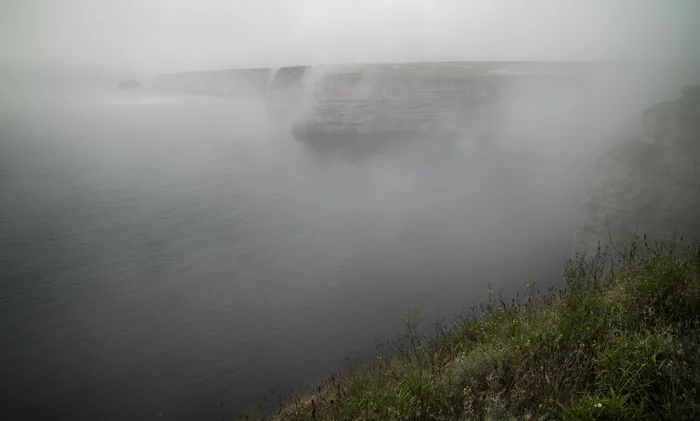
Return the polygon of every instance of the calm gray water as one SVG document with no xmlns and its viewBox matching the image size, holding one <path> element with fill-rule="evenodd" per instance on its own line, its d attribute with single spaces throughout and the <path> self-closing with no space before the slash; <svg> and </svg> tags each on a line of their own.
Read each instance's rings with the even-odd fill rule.
<svg viewBox="0 0 700 421">
<path fill-rule="evenodd" d="M 6 106 L 0 124 L 0 333 L 0 407 L 5 419 L 99 420 L 218 419 L 222 400 L 229 420 L 237 410 L 301 385 L 313 384 L 341 368 L 344 357 L 365 361 L 375 354 L 375 342 L 395 338 L 409 304 L 420 304 L 433 314 L 452 315 L 483 298 L 489 281 L 509 291 L 535 279 L 546 285 L 559 282 L 564 260 L 568 255 L 589 167 L 577 159 L 548 166 L 526 164 L 522 155 L 504 157 L 487 151 L 475 152 L 466 145 L 389 151 L 361 157 L 316 151 L 272 127 L 260 102 L 217 99 L 167 98 L 110 94 Z"/>
</svg>

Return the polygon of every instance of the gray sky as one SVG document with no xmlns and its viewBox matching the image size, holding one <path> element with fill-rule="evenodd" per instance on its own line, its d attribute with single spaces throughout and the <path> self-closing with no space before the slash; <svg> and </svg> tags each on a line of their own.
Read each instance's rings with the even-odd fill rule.
<svg viewBox="0 0 700 421">
<path fill-rule="evenodd" d="M 626 60 L 700 60 L 700 0 L 236 0 L 0 0 L 0 59 L 31 63 L 86 66 L 125 66 L 153 70 L 181 70 L 331 62 L 370 61 L 476 60 L 588 60 L 603 59 Z"/>
</svg>

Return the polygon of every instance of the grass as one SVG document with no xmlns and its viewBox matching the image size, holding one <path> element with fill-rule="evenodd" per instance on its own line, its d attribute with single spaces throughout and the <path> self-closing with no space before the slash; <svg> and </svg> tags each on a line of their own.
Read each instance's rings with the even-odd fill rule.
<svg viewBox="0 0 700 421">
<path fill-rule="evenodd" d="M 700 250 L 698 246 L 658 243 L 651 247 L 641 238 L 634 245 L 612 258 L 599 248 L 594 257 L 578 256 L 565 263 L 566 288 L 542 294 L 531 284 L 525 298 L 506 303 L 491 294 L 488 302 L 470 309 L 448 325 L 442 320 L 432 320 L 416 308 L 403 318 L 407 329 L 398 342 L 381 351 L 372 365 L 351 368 L 345 375 L 332 378 L 315 392 L 294 398 L 280 407 L 271 419 L 280 421 L 315 420 L 540 420 L 544 419 L 607 420 L 700 419 Z M 244 417 L 250 421 L 266 418 L 261 412 L 251 412 Z"/>
</svg>

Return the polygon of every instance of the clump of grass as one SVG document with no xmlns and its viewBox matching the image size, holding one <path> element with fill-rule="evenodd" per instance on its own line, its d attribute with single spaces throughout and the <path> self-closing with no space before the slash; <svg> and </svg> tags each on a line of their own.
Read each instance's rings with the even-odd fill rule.
<svg viewBox="0 0 700 421">
<path fill-rule="evenodd" d="M 696 419 L 700 417 L 700 251 L 699 246 L 658 243 L 650 246 L 639 238 L 614 261 L 600 247 L 594 256 L 578 256 L 565 263 L 566 288 L 544 294 L 529 284 L 526 300 L 515 299 L 508 304 L 490 294 L 488 302 L 470 309 L 448 326 L 441 320 L 432 320 L 419 310 L 412 309 L 404 319 L 406 331 L 393 346 L 382 351 L 371 365 L 353 368 L 345 375 L 332 378 L 315 393 L 294 399 L 279 408 L 273 419 L 283 421 L 310 420 L 437 420 L 470 419 L 506 420 L 517 419 L 603 419 L 626 420 L 649 419 Z"/>
</svg>

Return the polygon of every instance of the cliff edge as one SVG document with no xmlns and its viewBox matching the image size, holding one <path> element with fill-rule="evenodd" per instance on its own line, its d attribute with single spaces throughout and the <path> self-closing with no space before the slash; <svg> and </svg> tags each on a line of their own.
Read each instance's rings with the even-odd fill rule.
<svg viewBox="0 0 700 421">
<path fill-rule="evenodd" d="M 597 165 L 597 170 L 584 205 L 584 214 L 579 228 L 574 238 L 573 251 L 592 253 L 597 247 L 599 239 L 608 239 L 607 244 L 601 242 L 601 246 L 613 246 L 622 251 L 635 235 L 644 236 L 657 240 L 661 239 L 670 240 L 673 233 L 700 238 L 700 85 L 683 89 L 680 99 L 656 105 L 644 112 L 642 119 L 642 135 L 633 141 L 617 146 L 601 156 Z"/>
</svg>

